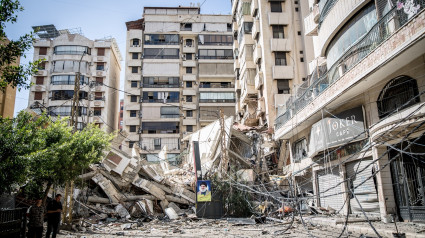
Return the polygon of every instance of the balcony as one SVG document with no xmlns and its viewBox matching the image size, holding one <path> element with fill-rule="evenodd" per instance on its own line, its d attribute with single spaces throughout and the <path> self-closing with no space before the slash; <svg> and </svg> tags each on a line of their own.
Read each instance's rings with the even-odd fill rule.
<svg viewBox="0 0 425 238">
<path fill-rule="evenodd" d="M 135 60 L 131 59 L 133 60 L 128 60 L 128 62 L 127 66 L 132 67 L 140 67 L 141 65 L 141 61 L 139 60 Z"/>
<path fill-rule="evenodd" d="M 234 62 L 234 71 L 235 71 L 240 68 L 240 64 L 238 59 L 235 59 Z"/>
<path fill-rule="evenodd" d="M 134 46 L 129 47 L 129 51 L 127 52 L 132 53 L 141 53 L 142 51 L 142 47 L 141 49 L 140 45 L 136 46 L 138 47 Z"/>
<path fill-rule="evenodd" d="M 243 103 L 248 103 L 249 99 L 256 98 L 257 96 L 257 90 L 255 90 L 254 85 L 250 85 L 246 84 L 241 90 L 241 96 L 240 101 Z"/>
<path fill-rule="evenodd" d="M 294 67 L 292 66 L 282 66 L 278 65 L 280 66 L 273 66 L 273 70 L 272 75 L 273 73 L 273 79 L 293 79 L 294 77 Z"/>
<path fill-rule="evenodd" d="M 238 32 L 238 26 L 236 21 L 232 23 L 232 29 L 234 33 L 237 32 Z"/>
<path fill-rule="evenodd" d="M 183 102 L 182 105 L 183 110 L 196 110 L 197 108 L 196 103 L 192 102 Z"/>
<path fill-rule="evenodd" d="M 238 51 L 239 46 L 239 42 L 235 39 L 233 42 L 232 49 L 234 54 L 236 51 L 237 49 Z"/>
<path fill-rule="evenodd" d="M 425 7 L 421 4 L 416 15 L 408 16 L 402 11 L 398 11 L 395 7 L 388 12 L 384 17 L 379 20 L 363 38 L 345 52 L 328 70 L 298 95 L 292 102 L 293 108 L 288 108 L 282 113 L 276 118 L 275 124 L 276 138 L 281 138 L 286 137 L 288 132 L 284 125 L 288 123 L 292 125 L 299 125 L 307 118 L 317 112 L 317 109 L 333 103 L 341 103 L 353 96 L 348 93 L 356 90 L 363 91 L 370 86 L 371 80 L 367 81 L 368 74 L 380 74 L 379 79 L 386 78 L 382 75 L 389 75 L 398 69 L 387 62 L 394 56 L 393 62 L 401 62 L 418 57 L 423 53 L 423 42 L 418 41 L 418 36 L 423 35 L 425 20 L 425 12 L 420 10 Z M 403 44 L 400 44 L 400 39 L 403 39 Z M 409 44 L 408 50 L 404 47 Z M 329 21 L 330 14 L 326 20 Z M 375 79 L 374 83 L 379 83 Z M 334 8 L 337 8 L 338 3 Z M 293 117 L 297 115 L 296 119 Z"/>
<path fill-rule="evenodd" d="M 254 43 L 254 39 L 253 39 L 251 34 L 243 34 L 242 38 L 241 36 L 240 46 L 247 45 L 253 45 Z"/>
<path fill-rule="evenodd" d="M 196 67 L 196 61 L 192 60 L 184 60 L 182 65 L 184 66 L 182 67 Z"/>
<path fill-rule="evenodd" d="M 286 103 L 291 96 L 290 94 L 275 94 L 274 97 L 274 104 L 275 108 L 282 107 L 286 107 Z"/>
<path fill-rule="evenodd" d="M 183 53 L 196 53 L 196 49 L 193 45 L 192 47 L 188 46 L 185 45 L 183 48 Z"/>
<path fill-rule="evenodd" d="M 257 64 L 260 58 L 261 60 L 262 56 L 262 50 L 261 45 L 257 44 L 258 45 L 254 46 L 253 54 L 253 58 L 254 62 L 255 63 Z"/>
<path fill-rule="evenodd" d="M 96 107 L 105 107 L 105 101 L 101 100 L 94 100 L 93 102 L 93 106 Z"/>
<path fill-rule="evenodd" d="M 263 71 L 262 73 L 261 71 L 257 73 L 255 77 L 255 85 L 254 85 L 256 90 L 259 90 L 260 88 L 263 84 Z"/>
<path fill-rule="evenodd" d="M 273 39 L 275 38 L 271 39 L 271 50 L 272 52 L 279 51 L 291 51 L 292 46 L 292 42 L 290 40 L 286 39 Z"/>
<path fill-rule="evenodd" d="M 269 25 L 287 25 L 292 24 L 292 23 L 289 18 L 289 15 L 291 14 L 282 13 L 284 12 L 280 13 L 270 12 L 268 15 Z"/>
<path fill-rule="evenodd" d="M 183 74 L 183 81 L 196 81 L 196 75 L 189 74 L 185 74 L 184 76 Z"/>
<path fill-rule="evenodd" d="M 258 14 L 258 10 L 259 8 L 258 4 L 258 0 L 252 0 L 251 5 L 251 16 L 254 17 Z"/>
<path fill-rule="evenodd" d="M 180 85 L 178 84 L 142 84 L 142 87 L 145 88 L 179 88 Z"/>
<path fill-rule="evenodd" d="M 258 35 L 260 32 L 260 25 L 259 20 L 255 20 L 253 24 L 252 31 L 252 38 L 255 39 L 256 39 Z"/>
</svg>

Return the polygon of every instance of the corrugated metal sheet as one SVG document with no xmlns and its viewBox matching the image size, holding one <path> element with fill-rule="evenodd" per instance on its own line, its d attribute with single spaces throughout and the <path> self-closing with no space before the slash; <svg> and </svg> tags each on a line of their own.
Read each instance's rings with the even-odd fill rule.
<svg viewBox="0 0 425 238">
<path fill-rule="evenodd" d="M 342 208 L 344 202 L 342 194 L 338 194 L 342 191 L 341 188 L 341 184 L 337 185 L 342 179 L 339 174 L 339 169 L 335 167 L 332 171 L 328 170 L 322 170 L 317 173 L 319 190 L 320 194 L 320 206 L 325 207 L 330 207 L 338 211 Z"/>
<path fill-rule="evenodd" d="M 379 207 L 379 203 L 376 189 L 375 184 L 373 178 L 366 179 L 372 175 L 372 171 L 373 165 L 367 167 L 371 163 L 372 159 L 370 158 L 352 162 L 346 164 L 346 168 L 347 178 L 351 178 L 351 188 L 353 188 L 364 182 L 364 183 L 354 190 L 354 193 L 361 205 L 365 212 L 372 213 L 380 213 Z M 350 204 L 351 212 L 354 214 L 362 212 L 355 198 L 351 198 Z M 363 171 L 362 171 L 366 166 L 367 168 Z"/>
</svg>

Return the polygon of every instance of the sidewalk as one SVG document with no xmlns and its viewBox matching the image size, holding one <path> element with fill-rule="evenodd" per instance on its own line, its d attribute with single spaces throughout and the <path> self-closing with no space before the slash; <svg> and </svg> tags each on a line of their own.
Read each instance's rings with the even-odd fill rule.
<svg viewBox="0 0 425 238">
<path fill-rule="evenodd" d="M 375 237 L 377 236 L 367 221 L 364 217 L 350 217 L 347 226 L 348 231 L 351 232 L 361 233 L 367 236 Z M 408 238 L 425 237 L 425 224 L 421 223 L 407 222 L 397 222 L 397 225 L 399 233 L 405 233 Z M 311 222 L 314 225 L 318 225 L 331 227 L 335 228 L 339 231 L 343 230 L 345 218 L 343 217 L 318 217 L 320 216 L 312 217 L 311 216 L 304 219 Z M 396 233 L 395 223 L 385 223 L 378 221 L 379 219 L 369 218 L 372 220 L 372 224 L 380 235 L 383 237 L 393 237 L 392 233 Z"/>
</svg>

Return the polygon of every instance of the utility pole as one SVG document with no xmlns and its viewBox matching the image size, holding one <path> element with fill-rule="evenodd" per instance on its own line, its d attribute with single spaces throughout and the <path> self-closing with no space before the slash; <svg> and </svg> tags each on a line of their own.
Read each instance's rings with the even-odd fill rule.
<svg viewBox="0 0 425 238">
<path fill-rule="evenodd" d="M 225 123 L 224 114 L 221 108 L 220 111 L 220 116 L 219 123 L 220 121 L 221 145 L 221 170 L 222 174 L 228 173 L 227 172 L 229 159 L 228 161 L 228 153 L 226 143 L 226 138 Z"/>
<path fill-rule="evenodd" d="M 79 103 L 80 81 L 81 75 L 80 70 L 81 62 L 86 52 L 83 52 L 79 62 L 78 71 L 75 77 L 74 88 L 74 92 L 71 110 L 71 120 L 70 125 L 73 129 L 73 133 L 77 132 L 78 119 L 80 110 L 79 110 Z M 62 218 L 63 223 L 68 223 L 66 224 L 71 225 L 72 221 L 72 215 L 73 197 L 74 181 L 66 181 L 65 191 L 63 211 Z M 82 114 L 82 109 L 81 112 Z"/>
</svg>

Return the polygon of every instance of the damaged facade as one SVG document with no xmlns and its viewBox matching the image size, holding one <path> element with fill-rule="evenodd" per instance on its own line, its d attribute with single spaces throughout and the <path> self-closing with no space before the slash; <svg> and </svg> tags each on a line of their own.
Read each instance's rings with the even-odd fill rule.
<svg viewBox="0 0 425 238">
<path fill-rule="evenodd" d="M 304 19 L 305 34 L 313 36 L 315 60 L 309 62 L 309 73 L 308 80 L 300 86 L 295 96 L 286 102 L 286 106 L 276 118 L 274 139 L 281 143 L 281 158 L 286 163 L 282 171 L 293 178 L 298 189 L 310 195 L 316 206 L 332 209 L 343 214 L 366 214 L 380 218 L 384 222 L 391 221 L 391 216 L 396 215 L 404 221 L 425 221 L 425 205 L 422 154 L 424 147 L 423 127 L 425 70 L 424 1 L 382 1 L 348 1 L 309 1 L 311 13 Z"/>
</svg>

